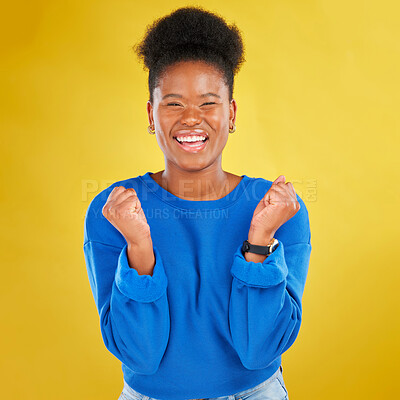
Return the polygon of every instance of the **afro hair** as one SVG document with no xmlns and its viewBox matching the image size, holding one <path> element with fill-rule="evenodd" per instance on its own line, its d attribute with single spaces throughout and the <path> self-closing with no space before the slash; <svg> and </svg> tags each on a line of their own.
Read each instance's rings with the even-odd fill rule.
<svg viewBox="0 0 400 400">
<path fill-rule="evenodd" d="M 217 68 L 222 72 L 229 90 L 229 100 L 232 100 L 233 93 L 234 77 L 245 60 L 243 43 L 240 31 L 235 24 L 228 25 L 222 17 L 199 6 L 177 8 L 170 14 L 155 20 L 152 24 L 148 25 L 145 35 L 142 41 L 134 45 L 133 49 L 144 65 L 149 71 L 148 82 L 150 97 L 149 101 L 153 104 L 153 90 L 159 84 L 159 80 L 168 66 L 180 61 L 203 61 Z"/>
</svg>

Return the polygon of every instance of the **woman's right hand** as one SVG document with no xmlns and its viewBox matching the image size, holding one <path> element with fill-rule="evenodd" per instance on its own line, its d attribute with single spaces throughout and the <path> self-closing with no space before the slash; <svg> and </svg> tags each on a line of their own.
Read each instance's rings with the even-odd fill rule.
<svg viewBox="0 0 400 400">
<path fill-rule="evenodd" d="M 128 244 L 132 244 L 136 245 L 147 242 L 151 239 L 150 228 L 138 198 L 136 192 L 133 188 L 126 188 L 122 186 L 118 186 L 113 189 L 110 194 L 105 205 L 103 206 L 102 213 L 107 220 L 124 236 Z"/>
</svg>

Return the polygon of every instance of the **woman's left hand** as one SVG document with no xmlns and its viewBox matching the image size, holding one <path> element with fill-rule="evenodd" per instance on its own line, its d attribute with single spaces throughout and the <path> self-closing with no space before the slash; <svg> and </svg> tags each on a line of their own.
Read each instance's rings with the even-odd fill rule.
<svg viewBox="0 0 400 400">
<path fill-rule="evenodd" d="M 279 227 L 295 215 L 300 208 L 300 204 L 297 200 L 296 193 L 291 182 L 285 182 L 285 177 L 281 174 L 273 183 L 271 187 L 261 200 L 254 211 L 250 229 L 250 234 L 255 237 L 272 238 Z"/>
</svg>

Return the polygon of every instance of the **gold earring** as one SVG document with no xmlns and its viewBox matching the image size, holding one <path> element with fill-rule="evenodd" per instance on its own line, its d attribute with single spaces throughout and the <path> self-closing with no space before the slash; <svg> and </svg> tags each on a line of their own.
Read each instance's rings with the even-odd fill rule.
<svg viewBox="0 0 400 400">
<path fill-rule="evenodd" d="M 234 133 L 236 131 L 236 127 L 235 124 L 234 124 L 232 129 L 229 129 L 229 133 Z"/>
<path fill-rule="evenodd" d="M 151 128 L 150 124 L 147 129 L 150 134 L 155 134 L 155 130 L 152 131 Z"/>
</svg>

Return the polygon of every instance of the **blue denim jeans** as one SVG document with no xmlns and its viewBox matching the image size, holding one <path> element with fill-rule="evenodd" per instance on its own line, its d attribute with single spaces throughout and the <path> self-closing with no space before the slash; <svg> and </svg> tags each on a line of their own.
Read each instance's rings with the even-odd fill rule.
<svg viewBox="0 0 400 400">
<path fill-rule="evenodd" d="M 251 388 L 231 395 L 214 398 L 198 399 L 189 399 L 192 400 L 289 400 L 288 393 L 283 378 L 282 372 L 283 370 L 281 365 L 276 372 L 271 377 L 257 385 Z M 133 389 L 124 381 L 124 386 L 121 394 L 118 400 L 158 400 L 139 393 Z"/>
</svg>

